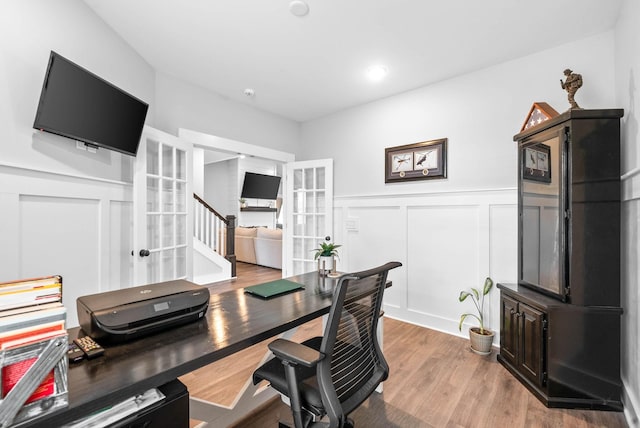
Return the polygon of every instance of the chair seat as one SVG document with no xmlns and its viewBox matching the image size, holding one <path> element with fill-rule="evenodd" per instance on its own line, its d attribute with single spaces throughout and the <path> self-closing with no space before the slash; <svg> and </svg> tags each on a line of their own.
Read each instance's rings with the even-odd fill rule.
<svg viewBox="0 0 640 428">
<path fill-rule="evenodd" d="M 317 415 L 321 415 L 323 407 L 317 382 L 315 367 L 310 368 L 299 366 L 296 368 L 300 385 L 300 394 L 303 407 L 311 411 Z M 281 361 L 277 358 L 272 358 L 255 371 L 253 375 L 253 383 L 256 384 L 263 380 L 268 381 L 274 389 L 283 394 L 288 396 L 288 390 L 284 367 Z M 315 337 L 302 342 L 304 345 L 319 351 L 322 340 L 322 337 Z"/>
<path fill-rule="evenodd" d="M 256 370 L 253 377 L 254 385 L 263 380 L 269 381 L 272 387 L 283 395 L 289 397 L 295 428 L 323 425 L 332 428 L 352 426 L 348 418 L 349 414 L 365 401 L 388 376 L 389 369 L 377 340 L 378 317 L 380 313 L 388 270 L 403 266 L 398 262 L 389 262 L 384 265 L 367 270 L 341 276 L 333 292 L 331 308 L 326 321 L 323 337 L 316 337 L 302 342 L 305 348 L 289 341 L 278 339 L 269 346 L 276 356 Z"/>
</svg>

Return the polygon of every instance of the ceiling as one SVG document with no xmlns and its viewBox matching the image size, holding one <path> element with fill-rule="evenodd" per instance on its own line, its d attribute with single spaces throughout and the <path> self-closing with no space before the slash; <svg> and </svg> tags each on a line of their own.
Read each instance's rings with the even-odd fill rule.
<svg viewBox="0 0 640 428">
<path fill-rule="evenodd" d="M 306 16 L 298 17 L 290 13 L 288 0 L 83 0 L 156 70 L 215 92 L 223 96 L 296 121 L 302 122 L 536 52 L 614 28 L 622 0 L 485 0 L 432 1 L 427 0 L 306 0 L 310 10 Z M 373 64 L 384 64 L 388 70 L 387 78 L 374 84 L 365 78 L 365 70 Z M 256 91 L 252 98 L 244 94 L 246 87 Z"/>
</svg>

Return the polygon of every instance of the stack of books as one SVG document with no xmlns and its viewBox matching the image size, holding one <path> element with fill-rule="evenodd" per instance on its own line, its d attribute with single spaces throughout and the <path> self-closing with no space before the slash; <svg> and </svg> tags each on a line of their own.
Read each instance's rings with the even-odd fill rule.
<svg viewBox="0 0 640 428">
<path fill-rule="evenodd" d="M 66 356 L 68 338 L 65 324 L 66 318 L 66 310 L 62 303 L 62 279 L 59 275 L 11 282 L 0 283 L 0 426 L 18 426 L 22 423 L 68 405 L 67 380 L 68 362 Z"/>
</svg>

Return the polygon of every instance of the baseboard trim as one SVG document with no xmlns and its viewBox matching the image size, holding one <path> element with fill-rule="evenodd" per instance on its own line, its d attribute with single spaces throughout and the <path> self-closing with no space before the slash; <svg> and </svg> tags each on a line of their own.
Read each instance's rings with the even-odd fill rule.
<svg viewBox="0 0 640 428">
<path fill-rule="evenodd" d="M 640 422 L 638 414 L 640 410 L 640 403 L 635 395 L 623 379 L 622 399 L 624 410 L 624 415 L 627 423 L 630 428 L 640 428 Z"/>
</svg>

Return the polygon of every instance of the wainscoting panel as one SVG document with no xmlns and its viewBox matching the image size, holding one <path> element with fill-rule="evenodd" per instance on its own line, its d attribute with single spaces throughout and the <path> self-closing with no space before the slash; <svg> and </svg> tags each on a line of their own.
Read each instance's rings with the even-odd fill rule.
<svg viewBox="0 0 640 428">
<path fill-rule="evenodd" d="M 334 203 L 336 241 L 344 244 L 340 256 L 340 271 L 351 271 L 393 259 L 403 263 L 403 267 L 389 273 L 394 286 L 385 293 L 384 309 L 388 316 L 456 335 L 467 336 L 467 325 L 460 333 L 457 322 L 462 312 L 474 310 L 471 302 L 459 303 L 458 297 L 461 290 L 472 286 L 481 287 L 486 276 L 491 276 L 495 282 L 515 282 L 517 273 L 517 193 L 515 189 L 498 189 L 494 190 L 407 195 L 391 195 L 336 197 Z M 499 326 L 499 293 L 494 289 L 487 302 L 488 326 L 497 330 Z"/>
<path fill-rule="evenodd" d="M 0 282 L 40 276 L 58 274 L 63 277 L 63 302 L 67 309 L 67 327 L 77 327 L 76 298 L 79 296 L 132 286 L 131 244 L 132 230 L 132 184 L 87 176 L 62 174 L 0 164 L 0 210 L 2 217 L 0 224 L 0 235 L 2 244 L 0 248 Z"/>
<path fill-rule="evenodd" d="M 490 272 L 492 277 L 501 278 L 517 278 L 517 205 L 492 205 L 490 209 Z"/>
<path fill-rule="evenodd" d="M 76 298 L 84 294 L 93 294 L 99 291 L 100 277 L 99 200 L 30 196 L 20 196 L 20 244 L 19 248 L 20 270 L 25 276 L 35 277 L 59 274 L 63 276 L 63 302 L 68 309 L 67 319 L 70 325 L 77 325 L 77 315 L 75 309 Z M 82 287 L 66 287 L 66 284 L 82 284 Z"/>
<path fill-rule="evenodd" d="M 496 282 L 515 282 L 517 279 L 517 264 L 518 260 L 517 247 L 517 204 L 507 204 L 505 205 L 493 205 L 489 207 L 489 274 L 494 280 L 494 287 Z M 500 302 L 498 289 L 491 293 L 488 303 L 488 325 L 497 330 L 499 325 L 499 314 Z M 498 339 L 493 344 L 498 345 Z"/>
<path fill-rule="evenodd" d="M 109 281 L 106 288 L 112 290 L 123 288 L 134 283 L 133 278 L 133 266 L 134 258 L 129 251 L 133 249 L 133 203 L 130 201 L 115 201 L 111 200 L 109 203 L 109 263 L 108 267 L 109 271 Z"/>
<path fill-rule="evenodd" d="M 479 218 L 480 214 L 478 206 L 439 206 L 435 207 L 411 207 L 408 211 L 408 263 L 409 268 L 408 281 L 408 311 L 414 312 L 419 316 L 427 315 L 438 318 L 448 318 L 454 310 L 463 311 L 467 304 L 461 305 L 458 301 L 459 291 L 469 285 L 476 285 L 479 274 Z"/>
<path fill-rule="evenodd" d="M 381 206 L 353 207 L 349 209 L 345 221 L 349 221 L 344 248 L 345 262 L 348 262 L 349 271 L 356 271 L 370 268 L 391 261 L 401 261 L 405 259 L 406 249 L 406 240 L 403 239 L 405 227 L 404 215 L 405 210 L 397 206 Z M 393 286 L 385 294 L 385 304 L 396 307 L 404 307 L 406 296 L 405 281 L 396 281 L 395 278 L 401 275 L 403 267 L 390 272 L 389 279 L 393 281 Z"/>
</svg>

